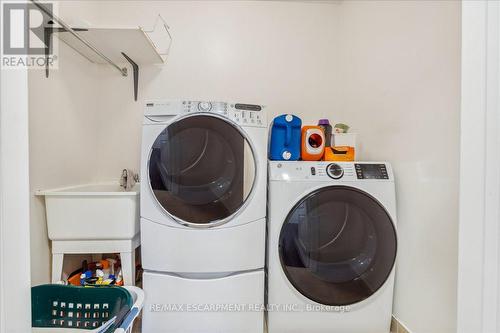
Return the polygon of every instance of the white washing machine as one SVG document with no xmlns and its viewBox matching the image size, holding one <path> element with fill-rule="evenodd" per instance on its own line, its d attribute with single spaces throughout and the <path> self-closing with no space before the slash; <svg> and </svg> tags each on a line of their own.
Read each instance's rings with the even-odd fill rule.
<svg viewBox="0 0 500 333">
<path fill-rule="evenodd" d="M 391 167 L 389 163 L 355 162 L 269 162 L 269 208 L 268 281 L 267 292 L 269 333 L 389 333 L 393 299 L 394 270 L 397 248 L 395 184 Z"/>
<path fill-rule="evenodd" d="M 263 312 L 254 305 L 264 303 L 264 281 L 267 173 L 267 118 L 263 107 L 259 105 L 220 102 L 174 101 L 157 100 L 146 103 L 143 129 L 141 173 L 141 243 L 144 287 L 146 300 L 143 317 L 143 333 L 177 332 L 228 332 L 257 333 L 263 331 Z"/>
</svg>

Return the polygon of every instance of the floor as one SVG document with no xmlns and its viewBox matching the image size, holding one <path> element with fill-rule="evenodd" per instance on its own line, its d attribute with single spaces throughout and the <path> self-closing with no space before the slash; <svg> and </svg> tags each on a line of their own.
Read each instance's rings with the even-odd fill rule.
<svg viewBox="0 0 500 333">
<path fill-rule="evenodd" d="M 132 333 L 141 333 L 142 316 L 139 316 L 134 322 L 134 327 L 133 325 Z"/>
<path fill-rule="evenodd" d="M 402 324 L 395 318 L 393 316 L 391 323 L 391 328 L 390 332 L 393 333 L 410 333 L 410 331 Z"/>
</svg>

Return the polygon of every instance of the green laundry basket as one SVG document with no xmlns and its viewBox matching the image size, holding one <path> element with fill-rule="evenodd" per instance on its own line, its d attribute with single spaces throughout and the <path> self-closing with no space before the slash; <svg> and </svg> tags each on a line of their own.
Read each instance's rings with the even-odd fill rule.
<svg viewBox="0 0 500 333">
<path fill-rule="evenodd" d="M 58 285 L 51 284 L 33 287 L 31 290 L 32 306 L 32 327 L 45 328 L 60 328 L 75 329 L 94 330 L 100 327 L 104 329 L 99 332 L 114 332 L 115 328 L 119 327 L 122 322 L 131 309 L 134 303 L 131 294 L 124 288 L 113 286 L 85 287 Z M 102 326 L 112 319 L 112 324 L 108 323 L 105 328 Z"/>
</svg>

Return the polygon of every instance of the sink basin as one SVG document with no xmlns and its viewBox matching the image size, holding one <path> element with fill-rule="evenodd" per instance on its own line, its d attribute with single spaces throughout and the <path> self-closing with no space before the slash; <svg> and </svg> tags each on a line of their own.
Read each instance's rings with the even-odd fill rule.
<svg viewBox="0 0 500 333">
<path fill-rule="evenodd" d="M 35 194 L 45 197 L 45 201 L 49 240 L 105 240 L 115 239 L 120 240 L 131 239 L 139 233 L 139 184 L 135 185 L 130 191 L 126 191 L 116 183 L 98 183 L 69 187 L 51 190 L 39 191 Z"/>
</svg>

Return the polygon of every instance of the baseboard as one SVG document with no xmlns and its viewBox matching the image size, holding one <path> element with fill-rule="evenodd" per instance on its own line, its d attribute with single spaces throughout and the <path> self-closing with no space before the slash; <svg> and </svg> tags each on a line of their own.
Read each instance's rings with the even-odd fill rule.
<svg viewBox="0 0 500 333">
<path fill-rule="evenodd" d="M 391 327 L 391 333 L 411 333 L 411 332 L 399 319 L 394 316 L 392 316 Z"/>
</svg>

